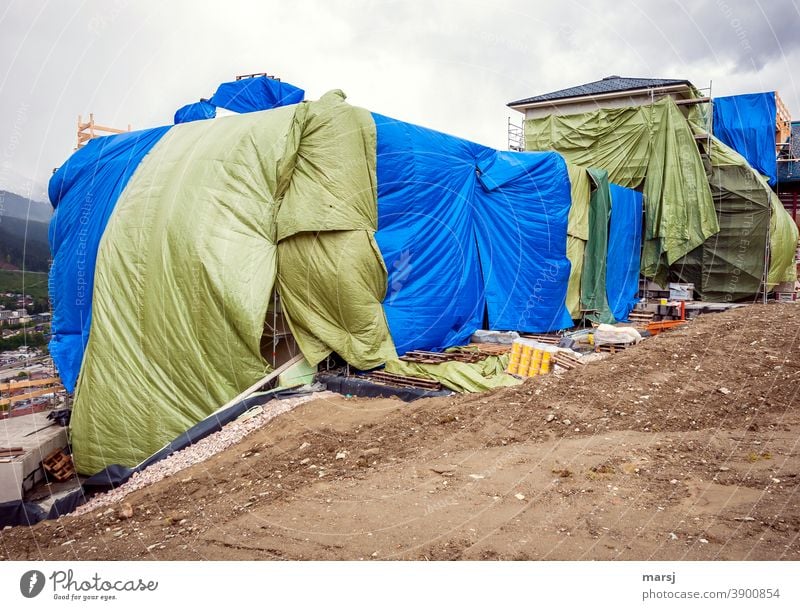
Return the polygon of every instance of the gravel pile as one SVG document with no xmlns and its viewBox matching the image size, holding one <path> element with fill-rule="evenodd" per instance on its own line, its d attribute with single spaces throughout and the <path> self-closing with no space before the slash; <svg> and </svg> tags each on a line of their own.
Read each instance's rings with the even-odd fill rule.
<svg viewBox="0 0 800 610">
<path fill-rule="evenodd" d="M 276 417 L 302 404 L 314 400 L 338 396 L 331 392 L 323 391 L 280 400 L 273 400 L 248 412 L 219 431 L 133 475 L 125 484 L 106 493 L 95 496 L 87 503 L 77 508 L 72 514 L 77 516 L 90 512 L 98 508 L 115 504 L 131 493 L 208 459 L 232 445 L 240 441 L 250 433 L 262 427 Z"/>
</svg>

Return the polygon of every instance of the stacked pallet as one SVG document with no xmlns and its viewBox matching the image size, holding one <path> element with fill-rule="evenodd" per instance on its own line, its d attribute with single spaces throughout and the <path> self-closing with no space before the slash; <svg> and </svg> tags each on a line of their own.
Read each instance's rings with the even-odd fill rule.
<svg viewBox="0 0 800 610">
<path fill-rule="evenodd" d="M 649 311 L 643 310 L 635 310 L 629 313 L 628 319 L 634 326 L 639 327 L 646 327 L 649 323 L 653 321 L 654 313 Z"/>
<path fill-rule="evenodd" d="M 450 361 L 453 359 L 448 353 L 434 352 L 430 352 L 418 350 L 408 352 L 398 359 L 408 362 L 411 362 L 427 364 L 436 364 Z"/>
<path fill-rule="evenodd" d="M 536 334 L 521 334 L 520 336 L 524 338 L 533 340 L 540 343 L 551 345 L 558 345 L 560 342 L 562 337 L 558 335 Z"/>
<path fill-rule="evenodd" d="M 635 343 L 621 343 L 615 344 L 607 343 L 605 344 L 596 345 L 595 350 L 597 352 L 603 352 L 613 354 L 623 351 L 633 346 Z"/>
<path fill-rule="evenodd" d="M 478 362 L 486 357 L 476 351 L 461 351 L 439 352 L 432 352 L 420 350 L 414 350 L 408 352 L 399 358 L 404 361 L 427 364 L 436 364 L 446 362 L 454 361 L 470 363 Z"/>
<path fill-rule="evenodd" d="M 380 383 L 402 387 L 411 387 L 437 391 L 442 389 L 442 385 L 436 381 L 390 373 L 382 371 L 373 371 L 366 376 L 369 378 Z"/>
<path fill-rule="evenodd" d="M 463 346 L 455 348 L 456 351 L 465 352 L 476 352 L 480 354 L 484 357 L 493 356 L 498 356 L 506 354 L 510 352 L 512 348 L 512 344 L 480 343 L 472 343 L 467 346 Z"/>
<path fill-rule="evenodd" d="M 576 356 L 572 355 L 567 352 L 557 352 L 553 358 L 553 362 L 557 365 L 567 370 L 572 370 L 585 364 Z"/>
</svg>

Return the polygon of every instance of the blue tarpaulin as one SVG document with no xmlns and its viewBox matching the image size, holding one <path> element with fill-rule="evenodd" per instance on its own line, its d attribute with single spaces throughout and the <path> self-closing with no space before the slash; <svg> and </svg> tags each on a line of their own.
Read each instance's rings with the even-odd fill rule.
<svg viewBox="0 0 800 610">
<path fill-rule="evenodd" d="M 50 247 L 53 260 L 50 271 L 49 288 L 53 308 L 52 335 L 49 348 L 65 388 L 70 392 L 74 390 L 90 328 L 92 295 L 97 248 L 117 200 L 142 159 L 170 128 L 160 127 L 152 129 L 93 139 L 69 158 L 52 177 L 49 184 L 49 197 L 55 209 L 49 228 Z"/>
<path fill-rule="evenodd" d="M 484 148 L 460 139 L 373 113 L 377 132 L 378 229 L 376 237 L 389 274 L 384 309 L 397 351 L 402 354 L 411 349 L 438 349 L 467 342 L 471 334 L 482 325 L 484 302 L 479 260 L 474 234 L 473 201 L 476 184 L 476 155 Z"/>
<path fill-rule="evenodd" d="M 476 189 L 476 229 L 488 311 L 489 327 L 496 330 L 517 330 L 525 332 L 546 332 L 572 326 L 573 322 L 565 305 L 570 266 L 566 253 L 566 241 L 568 216 L 571 205 L 570 184 L 565 161 L 557 152 L 507 152 L 493 151 L 479 163 L 481 188 Z"/>
<path fill-rule="evenodd" d="M 177 124 L 194 121 L 216 118 L 216 107 L 205 99 L 198 102 L 185 105 L 176 111 L 174 118 L 174 123 Z"/>
<path fill-rule="evenodd" d="M 566 165 L 558 153 L 504 153 L 448 135 L 374 114 L 377 129 L 378 231 L 376 235 L 389 275 L 384 310 L 399 355 L 411 349 L 441 349 L 466 342 L 473 331 L 483 327 L 484 309 L 487 307 L 489 328 L 543 333 L 573 325 L 565 304 L 570 265 L 566 255 L 567 220 L 571 201 Z"/>
<path fill-rule="evenodd" d="M 220 84 L 209 102 L 215 106 L 239 113 L 244 113 L 265 110 L 298 103 L 304 100 L 304 91 L 290 84 L 264 76 L 249 78 Z"/>
<path fill-rule="evenodd" d="M 566 257 L 566 236 L 570 191 L 565 162 L 557 153 L 502 153 L 472 142 L 375 114 L 377 141 L 378 242 L 389 275 L 384 310 L 399 354 L 412 349 L 440 349 L 463 343 L 488 320 L 489 328 L 543 332 L 572 326 L 564 304 L 570 265 Z M 170 127 L 163 127 L 92 140 L 65 163 L 50 181 L 50 197 L 55 209 L 49 232 L 53 257 L 50 285 L 54 311 L 50 349 L 67 390 L 74 390 L 89 333 L 96 252 L 117 200 L 142 159 Z"/>
<path fill-rule="evenodd" d="M 776 104 L 774 92 L 766 92 L 713 98 L 713 135 L 742 155 L 752 167 L 767 177 L 771 186 L 776 185 L 777 175 L 777 168 L 775 139 L 776 117 Z"/>
<path fill-rule="evenodd" d="M 610 183 L 611 203 L 611 212 L 607 255 L 606 278 L 606 293 L 609 306 L 616 321 L 627 321 L 630 313 L 636 304 L 638 291 L 641 248 L 642 222 L 642 194 L 634 190 Z"/>
</svg>

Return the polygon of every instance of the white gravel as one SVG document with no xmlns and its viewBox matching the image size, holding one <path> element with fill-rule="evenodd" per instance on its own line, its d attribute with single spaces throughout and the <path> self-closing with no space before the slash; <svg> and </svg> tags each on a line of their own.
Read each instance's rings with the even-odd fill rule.
<svg viewBox="0 0 800 610">
<path fill-rule="evenodd" d="M 223 429 L 168 457 L 133 475 L 125 484 L 106 493 L 95 496 L 87 503 L 78 507 L 72 514 L 76 516 L 88 513 L 98 508 L 116 504 L 132 492 L 154 483 L 194 465 L 202 462 L 240 441 L 252 432 L 262 427 L 279 415 L 289 411 L 302 404 L 313 400 L 339 396 L 331 392 L 323 391 L 269 402 L 250 412 L 245 416 L 226 425 Z"/>
</svg>

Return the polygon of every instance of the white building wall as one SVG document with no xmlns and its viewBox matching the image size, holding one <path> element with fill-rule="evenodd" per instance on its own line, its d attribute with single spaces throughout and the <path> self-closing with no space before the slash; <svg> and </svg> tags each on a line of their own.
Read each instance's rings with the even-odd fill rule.
<svg viewBox="0 0 800 610">
<path fill-rule="evenodd" d="M 676 93 L 656 93 L 655 95 L 643 94 L 615 97 L 607 97 L 598 99 L 588 98 L 579 98 L 572 101 L 555 101 L 547 105 L 533 107 L 525 109 L 525 119 L 533 119 L 553 115 L 569 115 L 595 111 L 602 108 L 617 108 L 646 105 L 668 96 L 677 99 L 686 99 L 686 96 L 680 92 Z"/>
</svg>

